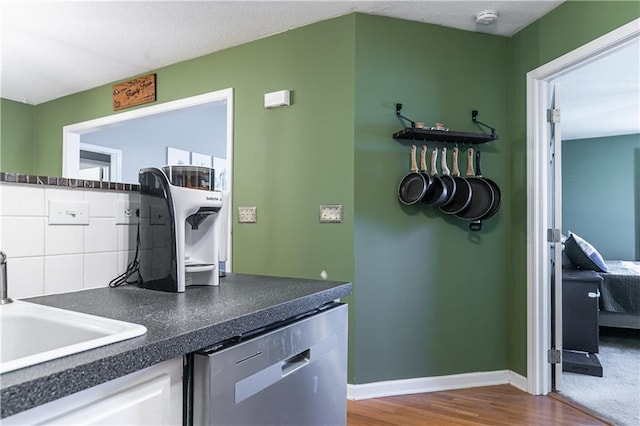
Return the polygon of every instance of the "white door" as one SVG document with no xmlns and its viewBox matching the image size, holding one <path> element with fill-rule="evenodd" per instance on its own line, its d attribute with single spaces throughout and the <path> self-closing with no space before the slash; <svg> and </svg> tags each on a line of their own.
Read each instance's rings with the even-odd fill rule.
<svg viewBox="0 0 640 426">
<path fill-rule="evenodd" d="M 550 267 L 551 275 L 550 279 L 551 311 L 551 349 L 548 361 L 553 363 L 552 370 L 552 390 L 559 391 L 562 386 L 562 257 L 561 231 L 562 227 L 562 207 L 561 142 L 560 101 L 560 84 L 551 84 L 550 105 L 548 111 L 548 119 L 550 135 L 548 178 L 549 186 L 549 219 L 550 229 L 548 233 L 548 239 L 550 246 Z"/>
</svg>

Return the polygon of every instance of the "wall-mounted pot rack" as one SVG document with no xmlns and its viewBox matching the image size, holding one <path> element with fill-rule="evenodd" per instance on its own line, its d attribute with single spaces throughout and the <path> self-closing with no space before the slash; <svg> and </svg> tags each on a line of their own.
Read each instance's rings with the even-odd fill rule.
<svg viewBox="0 0 640 426">
<path fill-rule="evenodd" d="M 499 186 L 494 182 L 481 176 L 480 167 L 480 153 L 476 146 L 475 167 L 477 174 L 473 177 L 468 176 L 465 180 L 475 179 L 466 194 L 468 205 L 454 213 L 446 209 L 448 201 L 440 206 L 440 210 L 448 214 L 454 214 L 461 219 L 470 221 L 469 227 L 470 231 L 480 231 L 484 220 L 489 219 L 497 213 L 501 206 L 502 198 Z M 494 128 L 477 120 L 478 110 L 472 110 L 472 120 L 474 124 L 488 128 L 492 133 L 475 133 L 451 131 L 439 123 L 434 127 L 425 127 L 424 124 L 416 125 L 416 122 L 406 117 L 401 114 L 402 104 L 398 103 L 396 107 L 396 115 L 403 125 L 409 124 L 411 126 L 394 133 L 393 138 L 397 140 L 408 140 L 414 142 L 413 149 L 415 153 L 415 141 L 424 141 L 475 145 L 497 140 L 498 136 Z M 438 149 L 434 147 L 432 161 L 432 175 L 437 176 L 437 168 L 435 164 Z M 418 174 L 414 159 L 412 165 L 412 174 Z M 468 163 L 472 162 L 473 149 L 469 149 L 469 158 Z M 404 178 L 398 192 L 400 197 L 404 182 Z M 424 165 L 420 168 L 426 173 L 426 166 Z M 473 169 L 470 165 L 471 176 L 473 176 Z M 454 185 L 453 194 L 457 191 Z M 402 203 L 407 203 L 401 198 Z M 464 190 L 459 193 L 465 194 Z"/>
<path fill-rule="evenodd" d="M 477 120 L 478 113 L 477 109 L 472 111 L 472 120 L 475 124 L 483 126 L 491 130 L 491 134 L 462 132 L 436 129 L 424 127 L 420 128 L 416 126 L 416 122 L 406 117 L 401 114 L 402 104 L 396 103 L 396 115 L 405 126 L 407 121 L 411 126 L 394 133 L 393 138 L 403 140 L 428 141 L 458 143 L 479 144 L 497 140 L 499 137 L 494 128 L 483 123 Z"/>
</svg>

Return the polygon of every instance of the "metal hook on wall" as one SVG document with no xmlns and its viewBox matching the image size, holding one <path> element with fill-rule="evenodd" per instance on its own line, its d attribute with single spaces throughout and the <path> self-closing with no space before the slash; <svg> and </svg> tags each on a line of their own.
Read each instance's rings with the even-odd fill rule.
<svg viewBox="0 0 640 426">
<path fill-rule="evenodd" d="M 406 117 L 401 114 L 402 104 L 403 103 L 396 103 L 396 115 L 401 119 L 403 119 L 407 121 L 411 124 L 411 128 L 415 128 L 416 126 L 416 122 Z"/>
<path fill-rule="evenodd" d="M 477 110 L 472 110 L 472 121 L 476 124 L 481 125 L 491 130 L 491 134 L 492 138 L 497 139 L 498 137 L 495 128 L 492 127 L 488 125 L 477 120 L 477 115 L 478 117 L 479 111 Z"/>
</svg>

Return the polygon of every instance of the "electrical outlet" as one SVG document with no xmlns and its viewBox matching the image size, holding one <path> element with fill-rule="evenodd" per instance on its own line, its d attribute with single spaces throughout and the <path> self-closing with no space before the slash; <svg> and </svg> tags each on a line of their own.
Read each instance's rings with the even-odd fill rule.
<svg viewBox="0 0 640 426">
<path fill-rule="evenodd" d="M 116 211 L 116 225 L 134 225 L 138 223 L 138 217 L 135 212 L 140 208 L 140 204 L 137 202 L 132 202 L 125 200 L 117 200 Z"/>
<path fill-rule="evenodd" d="M 320 205 L 320 223 L 343 223 L 343 204 L 329 204 L 327 205 Z"/>
<path fill-rule="evenodd" d="M 257 223 L 257 207 L 253 206 L 254 207 L 238 207 L 238 223 Z"/>
<path fill-rule="evenodd" d="M 168 209 L 165 207 L 161 207 L 153 205 L 149 205 L 149 221 L 150 225 L 168 225 L 170 218 L 168 214 Z"/>
</svg>

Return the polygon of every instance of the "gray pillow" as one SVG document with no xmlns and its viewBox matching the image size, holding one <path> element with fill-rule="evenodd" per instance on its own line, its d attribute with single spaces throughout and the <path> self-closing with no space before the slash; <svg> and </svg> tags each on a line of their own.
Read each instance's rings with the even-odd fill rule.
<svg viewBox="0 0 640 426">
<path fill-rule="evenodd" d="M 568 257 L 566 253 L 565 245 L 568 237 L 566 236 L 567 235 L 561 234 L 562 256 L 562 267 L 565 268 L 570 268 L 574 270 L 575 266 Z"/>
<path fill-rule="evenodd" d="M 571 232 L 565 243 L 565 252 L 570 261 L 579 268 L 593 270 L 599 272 L 607 272 L 607 267 L 600 253 L 588 242 L 577 235 Z"/>
</svg>

